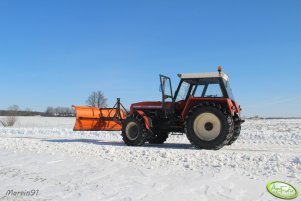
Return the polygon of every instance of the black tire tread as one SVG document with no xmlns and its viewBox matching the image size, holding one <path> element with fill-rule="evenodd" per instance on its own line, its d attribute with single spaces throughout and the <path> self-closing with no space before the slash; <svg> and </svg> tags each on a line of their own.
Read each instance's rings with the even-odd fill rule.
<svg viewBox="0 0 301 201">
<path fill-rule="evenodd" d="M 128 117 L 123 121 L 122 131 L 121 136 L 122 134 L 122 138 L 125 144 L 129 146 L 143 146 L 146 141 L 148 136 L 147 131 L 145 127 L 144 121 L 142 117 L 138 115 L 132 115 Z M 133 141 L 133 140 L 128 139 L 127 135 L 126 137 L 125 129 L 128 122 L 130 122 L 131 121 L 135 121 L 137 124 L 140 130 L 141 134 L 137 139 Z"/>
<path fill-rule="evenodd" d="M 212 102 L 203 102 L 205 103 L 201 103 L 193 107 L 189 112 L 185 119 L 185 128 L 187 137 L 191 144 L 195 147 L 199 149 L 208 149 L 217 150 L 221 148 L 226 145 L 231 139 L 233 135 L 234 131 L 234 124 L 232 116 L 227 112 L 227 110 L 220 105 Z M 222 112 L 222 113 L 225 117 L 227 120 L 227 125 L 221 125 L 224 127 L 228 128 L 228 132 L 225 138 L 221 143 L 213 145 L 209 147 L 203 147 L 199 145 L 194 141 L 192 136 L 188 133 L 187 128 L 187 126 L 189 118 L 193 113 L 202 108 L 214 108 Z"/>
<path fill-rule="evenodd" d="M 227 144 L 228 145 L 232 145 L 238 138 L 240 134 L 241 130 L 241 124 L 239 119 L 235 119 L 234 122 L 234 132 L 232 137 Z"/>
</svg>

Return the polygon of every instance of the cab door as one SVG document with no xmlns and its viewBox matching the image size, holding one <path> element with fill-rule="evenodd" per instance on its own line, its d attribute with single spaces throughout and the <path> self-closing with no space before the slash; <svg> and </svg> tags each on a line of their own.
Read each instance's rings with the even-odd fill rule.
<svg viewBox="0 0 301 201">
<path fill-rule="evenodd" d="M 162 109 L 164 112 L 166 118 L 170 112 L 171 113 L 173 112 L 174 100 L 173 93 L 172 89 L 171 80 L 169 77 L 162 75 L 160 75 L 160 83 L 162 95 Z"/>
</svg>

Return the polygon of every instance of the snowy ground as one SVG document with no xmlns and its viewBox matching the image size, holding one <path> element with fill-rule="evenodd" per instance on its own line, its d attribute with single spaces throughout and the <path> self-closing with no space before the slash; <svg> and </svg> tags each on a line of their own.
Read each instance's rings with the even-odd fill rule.
<svg viewBox="0 0 301 201">
<path fill-rule="evenodd" d="M 300 192 L 301 188 L 301 120 L 250 120 L 243 124 L 242 133 L 237 142 L 230 146 L 217 151 L 199 150 L 192 148 L 185 136 L 171 136 L 165 145 L 156 146 L 147 144 L 143 147 L 128 147 L 123 144 L 119 132 L 73 132 L 72 127 L 74 122 L 74 118 L 20 117 L 15 127 L 11 128 L 0 128 L 0 200 L 125 200 L 179 200 L 183 201 L 194 200 L 210 201 L 215 200 L 235 200 L 239 201 L 258 200 L 280 200 L 270 195 L 266 190 L 266 184 L 272 180 L 286 181 L 294 185 Z M 33 189 L 39 190 L 38 196 L 5 196 L 8 190 L 23 191 Z"/>
</svg>

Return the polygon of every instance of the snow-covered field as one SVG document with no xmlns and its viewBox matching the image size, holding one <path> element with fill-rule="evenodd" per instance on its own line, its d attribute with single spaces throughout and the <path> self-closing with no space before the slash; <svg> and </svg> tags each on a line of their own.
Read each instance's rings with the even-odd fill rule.
<svg viewBox="0 0 301 201">
<path fill-rule="evenodd" d="M 179 200 L 183 201 L 194 200 L 207 201 L 218 200 L 240 201 L 257 200 L 280 200 L 270 195 L 266 190 L 266 184 L 272 180 L 286 181 L 294 185 L 300 192 L 301 188 L 301 120 L 249 120 L 243 124 L 241 137 L 234 144 L 217 151 L 197 150 L 192 147 L 185 136 L 172 135 L 164 145 L 146 145 L 142 147 L 129 147 L 124 145 L 120 136 L 120 132 L 72 132 L 74 118 L 19 117 L 18 122 L 14 128 L 6 128 L 0 127 L 0 200 L 127 200 Z M 20 191 L 29 191 L 34 189 L 38 191 L 38 195 L 30 196 L 6 196 L 7 190 Z"/>
</svg>

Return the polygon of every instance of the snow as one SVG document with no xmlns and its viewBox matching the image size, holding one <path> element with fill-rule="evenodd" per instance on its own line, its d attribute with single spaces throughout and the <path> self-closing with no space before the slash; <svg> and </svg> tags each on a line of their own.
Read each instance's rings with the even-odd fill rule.
<svg viewBox="0 0 301 201">
<path fill-rule="evenodd" d="M 248 120 L 243 124 L 241 136 L 233 145 L 225 147 L 218 151 L 202 150 L 197 150 L 192 147 L 185 136 L 174 135 L 170 136 L 164 145 L 152 145 L 146 144 L 142 147 L 129 147 L 124 145 L 119 132 L 74 132 L 72 129 L 75 118 L 20 117 L 15 127 L 11 128 L 0 127 L 0 177 L 1 181 L 0 190 L 0 198 L 4 200 L 12 200 L 16 197 L 4 196 L 8 190 L 20 191 L 38 189 L 39 195 L 32 197 L 21 196 L 17 200 L 178 200 L 280 200 L 267 193 L 265 185 L 272 180 L 279 180 L 291 183 L 300 191 L 301 183 L 301 120 Z"/>
</svg>

